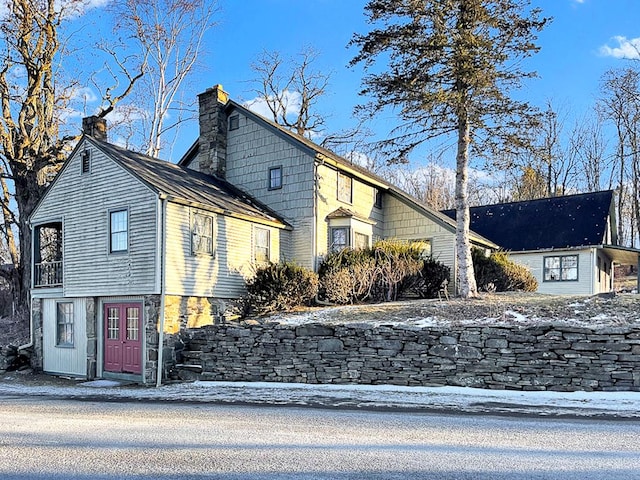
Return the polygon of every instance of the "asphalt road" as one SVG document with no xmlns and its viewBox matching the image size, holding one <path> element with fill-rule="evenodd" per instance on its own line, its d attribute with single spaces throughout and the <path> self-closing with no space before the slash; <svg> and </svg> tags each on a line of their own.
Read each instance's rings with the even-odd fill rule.
<svg viewBox="0 0 640 480">
<path fill-rule="evenodd" d="M 442 480 L 567 479 L 640 479 L 640 422 L 634 421 L 534 419 L 519 417 L 460 416 L 409 413 L 346 411 L 305 408 L 224 406 L 212 404 L 91 402 L 30 397 L 0 397 L 0 478 L 5 480 L 138 478 L 143 479 L 434 479 Z"/>
</svg>

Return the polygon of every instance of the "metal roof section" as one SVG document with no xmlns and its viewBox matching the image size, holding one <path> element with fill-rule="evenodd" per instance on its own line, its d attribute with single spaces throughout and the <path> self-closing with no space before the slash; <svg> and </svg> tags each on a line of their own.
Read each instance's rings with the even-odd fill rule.
<svg viewBox="0 0 640 480">
<path fill-rule="evenodd" d="M 224 180 L 177 165 L 122 148 L 107 142 L 97 140 L 90 137 L 84 137 L 141 181 L 158 193 L 173 202 L 202 207 L 224 215 L 233 216 L 282 228 L 291 228 L 285 221 L 267 207 Z"/>
</svg>

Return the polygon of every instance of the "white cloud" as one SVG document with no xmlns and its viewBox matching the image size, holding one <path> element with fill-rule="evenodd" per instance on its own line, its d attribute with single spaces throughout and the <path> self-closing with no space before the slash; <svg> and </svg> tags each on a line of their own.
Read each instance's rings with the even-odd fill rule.
<svg viewBox="0 0 640 480">
<path fill-rule="evenodd" d="M 640 59 L 640 38 L 629 39 L 623 36 L 615 36 L 612 40 L 617 43 L 617 46 L 611 47 L 607 45 L 600 47 L 599 51 L 602 56 L 610 56 L 615 58 L 632 59 Z"/>
<path fill-rule="evenodd" d="M 288 117 L 298 114 L 300 111 L 302 100 L 299 92 L 293 92 L 286 90 L 280 93 L 282 97 L 282 106 Z M 273 115 L 265 99 L 261 97 L 258 97 L 243 104 L 252 111 L 271 120 L 273 119 Z M 283 114 L 282 109 L 278 113 L 279 115 Z"/>
</svg>

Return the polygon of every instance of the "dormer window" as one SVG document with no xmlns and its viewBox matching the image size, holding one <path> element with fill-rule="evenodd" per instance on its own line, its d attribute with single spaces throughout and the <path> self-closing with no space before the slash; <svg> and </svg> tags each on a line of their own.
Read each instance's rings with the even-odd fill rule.
<svg viewBox="0 0 640 480">
<path fill-rule="evenodd" d="M 81 170 L 82 174 L 85 174 L 90 172 L 90 166 L 91 154 L 90 150 L 86 150 L 82 152 L 81 157 Z"/>
</svg>

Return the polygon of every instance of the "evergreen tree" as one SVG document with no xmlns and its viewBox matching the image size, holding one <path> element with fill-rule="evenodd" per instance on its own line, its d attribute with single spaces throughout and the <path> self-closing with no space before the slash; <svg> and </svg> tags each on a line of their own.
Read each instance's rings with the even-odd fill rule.
<svg viewBox="0 0 640 480">
<path fill-rule="evenodd" d="M 370 0 L 365 7 L 369 23 L 375 27 L 366 35 L 355 34 L 350 44 L 361 49 L 350 65 L 363 64 L 368 73 L 364 78 L 362 95 L 373 99 L 359 109 L 373 115 L 389 107 L 398 107 L 402 123 L 383 144 L 401 161 L 418 145 L 436 136 L 454 134 L 457 138 L 455 206 L 457 211 L 456 250 L 460 294 L 465 298 L 478 296 L 474 279 L 469 232 L 469 209 L 467 187 L 470 150 L 518 144 L 518 128 L 534 113 L 530 106 L 509 96 L 510 91 L 535 73 L 522 71 L 520 60 L 540 50 L 535 44 L 536 34 L 548 21 L 538 9 L 531 9 L 529 0 Z M 381 69 L 376 62 L 387 63 Z"/>
</svg>

